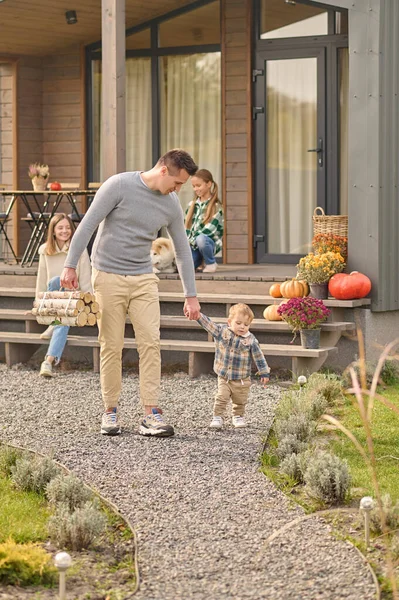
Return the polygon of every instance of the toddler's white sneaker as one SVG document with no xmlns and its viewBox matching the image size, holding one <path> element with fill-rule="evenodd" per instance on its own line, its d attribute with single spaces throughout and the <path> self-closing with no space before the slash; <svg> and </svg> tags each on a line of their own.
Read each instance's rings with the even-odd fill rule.
<svg viewBox="0 0 399 600">
<path fill-rule="evenodd" d="M 222 417 L 218 416 L 213 416 L 212 420 L 209 426 L 209 428 L 214 429 L 222 429 L 223 427 L 223 421 Z"/>
<path fill-rule="evenodd" d="M 247 427 L 247 425 L 244 417 L 242 416 L 233 416 L 232 421 L 234 427 L 237 428 L 243 428 Z"/>
</svg>

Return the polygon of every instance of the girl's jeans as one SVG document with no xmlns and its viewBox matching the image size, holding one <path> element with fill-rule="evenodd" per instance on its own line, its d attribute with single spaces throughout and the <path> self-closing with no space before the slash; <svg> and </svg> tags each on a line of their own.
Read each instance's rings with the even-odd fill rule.
<svg viewBox="0 0 399 600">
<path fill-rule="evenodd" d="M 60 326 L 55 326 L 53 333 L 46 356 L 53 356 L 56 360 L 56 364 L 59 363 L 66 344 L 69 330 L 69 326 L 58 325 Z M 61 286 L 60 285 L 60 277 L 55 277 L 50 280 L 48 284 L 47 291 L 59 291 Z"/>
<path fill-rule="evenodd" d="M 195 249 L 191 248 L 194 265 L 195 269 L 199 267 L 202 263 L 204 259 L 205 265 L 214 264 L 216 261 L 214 254 L 215 242 L 208 236 L 201 234 L 196 238 L 197 248 Z"/>
</svg>

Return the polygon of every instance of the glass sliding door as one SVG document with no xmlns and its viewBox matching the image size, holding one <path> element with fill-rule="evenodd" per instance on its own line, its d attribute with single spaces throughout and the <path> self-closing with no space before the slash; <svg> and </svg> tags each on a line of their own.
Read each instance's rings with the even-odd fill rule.
<svg viewBox="0 0 399 600">
<path fill-rule="evenodd" d="M 310 250 L 312 235 L 312 214 L 317 205 L 325 206 L 325 129 L 325 70 L 324 49 L 306 49 L 265 52 L 259 55 L 257 64 L 259 75 L 256 82 L 256 127 L 256 186 L 257 262 L 291 262 Z"/>
<path fill-rule="evenodd" d="M 314 155 L 306 151 L 315 145 L 317 138 L 317 58 L 272 60 L 267 62 L 266 73 L 266 180 L 268 204 L 267 232 L 268 252 L 272 254 L 301 254 L 307 252 L 311 233 L 312 221 L 310 217 L 317 203 L 317 162 Z"/>
</svg>

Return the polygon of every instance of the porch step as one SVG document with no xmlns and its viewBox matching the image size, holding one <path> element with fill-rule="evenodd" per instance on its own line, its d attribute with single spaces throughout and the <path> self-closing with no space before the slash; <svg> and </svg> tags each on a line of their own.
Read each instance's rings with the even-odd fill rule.
<svg viewBox="0 0 399 600">
<path fill-rule="evenodd" d="M 298 345 L 268 344 L 261 344 L 260 347 L 266 356 L 279 356 L 292 357 L 292 371 L 295 378 L 300 374 L 309 374 L 319 369 L 329 354 L 337 351 L 337 347 L 325 347 L 317 349 L 306 349 Z M 179 340 L 169 340 L 161 339 L 161 351 L 189 352 L 189 376 L 195 377 L 202 373 L 211 371 L 214 352 L 214 342 Z M 14 364 L 28 361 L 35 350 L 34 346 L 48 344 L 48 340 L 42 340 L 39 334 L 30 333 L 0 332 L 0 342 L 5 343 L 6 364 L 10 367 Z M 95 336 L 76 336 L 70 335 L 68 339 L 68 346 L 80 346 L 93 348 L 93 363 L 95 371 L 99 371 L 99 342 Z M 134 338 L 125 338 L 124 347 L 128 349 L 137 349 L 137 344 Z"/>
<path fill-rule="evenodd" d="M 198 299 L 200 303 L 229 305 L 241 302 L 251 305 L 259 305 L 266 306 L 272 304 L 278 304 L 285 299 L 277 298 L 267 295 L 253 295 L 233 293 L 198 293 Z M 366 298 L 351 300 L 337 300 L 331 297 L 323 301 L 329 307 L 347 308 L 364 307 L 371 305 L 371 299 Z M 0 297 L 21 298 L 35 298 L 35 288 L 10 288 L 0 287 Z M 159 296 L 161 302 L 184 303 L 184 297 L 182 292 L 164 292 L 160 291 Z"/>
<path fill-rule="evenodd" d="M 206 334 L 205 330 L 195 321 L 189 321 L 184 316 L 166 315 L 161 315 L 161 336 L 169 331 L 174 331 L 174 337 L 178 336 L 181 339 L 202 339 Z M 46 326 L 38 324 L 35 317 L 29 310 L 19 309 L 0 309 L 0 331 L 9 328 L 13 322 L 25 322 L 25 333 L 40 333 L 45 330 Z M 343 333 L 354 331 L 355 327 L 354 323 L 342 321 L 324 323 L 321 327 L 321 346 L 332 346 L 336 344 Z M 291 330 L 286 322 L 268 321 L 264 319 L 254 319 L 251 324 L 251 329 L 258 336 L 261 334 L 290 334 Z M 83 332 L 80 328 L 73 328 L 72 333 L 78 332 L 79 335 L 98 335 L 98 330 L 95 326 L 90 328 L 86 327 Z M 227 317 L 216 317 L 217 323 L 227 323 Z M 130 324 L 130 320 L 127 315 L 125 323 Z"/>
</svg>

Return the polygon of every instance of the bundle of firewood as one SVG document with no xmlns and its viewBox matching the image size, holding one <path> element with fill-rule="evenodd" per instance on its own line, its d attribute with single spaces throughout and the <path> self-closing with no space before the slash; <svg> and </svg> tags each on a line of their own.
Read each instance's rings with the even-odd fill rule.
<svg viewBox="0 0 399 600">
<path fill-rule="evenodd" d="M 35 300 L 33 304 L 32 314 L 36 316 L 37 322 L 44 325 L 49 325 L 54 324 L 83 327 L 88 325 L 93 326 L 96 324 L 99 317 L 99 305 L 96 301 L 94 295 L 89 292 L 75 291 L 66 291 L 62 292 L 40 292 Z"/>
</svg>

